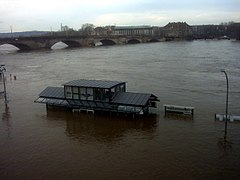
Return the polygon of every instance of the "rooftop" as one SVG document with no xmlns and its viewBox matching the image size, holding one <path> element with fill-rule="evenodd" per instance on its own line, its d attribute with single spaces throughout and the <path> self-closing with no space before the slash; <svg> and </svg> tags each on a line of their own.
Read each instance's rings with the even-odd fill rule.
<svg viewBox="0 0 240 180">
<path fill-rule="evenodd" d="M 126 92 L 119 92 L 112 98 L 114 99 L 110 102 L 113 103 L 119 104 L 126 105 L 143 106 L 147 104 L 148 101 L 151 96 L 151 94 L 140 93 Z"/>
<path fill-rule="evenodd" d="M 147 25 L 143 25 L 141 26 L 115 26 L 115 30 L 119 30 L 132 29 L 146 29 L 153 28 L 151 26 Z"/>
<path fill-rule="evenodd" d="M 128 105 L 141 106 L 145 106 L 150 98 L 153 97 L 156 101 L 157 99 L 157 97 L 151 94 L 143 93 L 124 92 L 118 92 L 113 98 L 111 102 L 112 103 L 122 105 Z M 64 94 L 64 88 L 62 87 L 48 87 L 44 89 L 39 95 L 40 98 L 44 98 L 61 99 L 65 99 Z"/>
<path fill-rule="evenodd" d="M 99 88 L 111 88 L 115 86 L 120 84 L 124 84 L 126 82 L 115 81 L 99 80 L 94 80 L 78 79 L 80 80 L 75 80 L 67 82 L 62 85 L 66 86 L 70 86 L 85 87 L 89 87 L 94 88 L 92 87 Z"/>
<path fill-rule="evenodd" d="M 46 87 L 39 95 L 39 97 L 50 98 L 60 99 L 63 98 L 61 99 L 65 98 L 64 95 L 64 88 L 62 87 Z"/>
</svg>

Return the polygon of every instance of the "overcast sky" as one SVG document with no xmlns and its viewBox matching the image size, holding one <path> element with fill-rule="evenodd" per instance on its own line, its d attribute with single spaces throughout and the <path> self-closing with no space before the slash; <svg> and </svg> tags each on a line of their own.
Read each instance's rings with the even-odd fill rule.
<svg viewBox="0 0 240 180">
<path fill-rule="evenodd" d="M 11 26 L 14 33 L 17 31 L 42 30 L 59 30 L 61 23 L 77 30 L 80 29 L 82 24 L 86 23 L 90 23 L 96 26 L 115 25 L 152 25 L 163 26 L 170 22 L 186 22 L 190 25 L 207 24 L 217 24 L 230 21 L 240 22 L 240 0 L 0 0 L 0 32 L 10 32 Z"/>
</svg>

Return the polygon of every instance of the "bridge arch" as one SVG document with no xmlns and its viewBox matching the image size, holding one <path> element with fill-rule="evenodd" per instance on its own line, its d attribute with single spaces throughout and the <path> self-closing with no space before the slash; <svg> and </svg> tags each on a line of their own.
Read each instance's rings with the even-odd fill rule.
<svg viewBox="0 0 240 180">
<path fill-rule="evenodd" d="M 5 44 L 0 44 L 1 51 L 2 50 L 10 52 L 13 51 L 14 52 L 15 51 L 19 51 L 20 49 L 13 45 L 8 43 L 3 43 Z"/>
<path fill-rule="evenodd" d="M 140 40 L 136 39 L 131 39 L 127 41 L 127 44 L 136 44 L 141 43 Z"/>
<path fill-rule="evenodd" d="M 149 42 L 159 42 L 159 40 L 157 39 L 150 39 Z"/>
<path fill-rule="evenodd" d="M 55 41 L 51 42 L 50 47 L 52 49 L 58 49 L 71 48 L 80 47 L 82 46 L 79 42 L 71 40 L 57 40 L 59 41 Z"/>
<path fill-rule="evenodd" d="M 117 43 L 112 40 L 108 39 L 104 39 L 99 41 L 102 43 L 102 46 L 117 45 L 115 44 Z"/>
<path fill-rule="evenodd" d="M 66 44 L 66 46 L 67 44 L 69 48 L 80 47 L 82 46 L 79 42 L 71 40 L 62 40 L 62 42 Z"/>
<path fill-rule="evenodd" d="M 30 50 L 33 48 L 31 48 L 27 45 L 23 43 L 11 42 L 8 43 L 4 45 L 9 45 L 13 46 L 17 48 L 16 50 L 21 50 L 19 51 L 23 50 L 21 51 Z"/>
<path fill-rule="evenodd" d="M 57 41 L 59 42 L 54 42 L 50 45 L 50 49 L 54 49 L 52 50 L 57 49 L 64 49 L 68 47 L 69 47 L 69 46 L 61 41 Z"/>
</svg>

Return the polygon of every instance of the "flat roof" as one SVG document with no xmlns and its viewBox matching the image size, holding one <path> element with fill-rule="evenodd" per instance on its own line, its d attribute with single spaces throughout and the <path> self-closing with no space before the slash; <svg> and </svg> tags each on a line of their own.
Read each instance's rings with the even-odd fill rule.
<svg viewBox="0 0 240 180">
<path fill-rule="evenodd" d="M 67 82 L 62 85 L 67 86 L 71 86 L 84 87 L 88 87 L 95 88 L 93 87 L 100 88 L 111 88 L 117 86 L 117 85 L 127 83 L 125 82 L 115 81 L 99 80 L 94 80 L 78 79 L 80 80 L 75 80 Z"/>
<path fill-rule="evenodd" d="M 113 103 L 125 105 L 144 106 L 146 105 L 148 101 L 151 96 L 151 94 L 140 93 L 126 92 L 119 92 L 112 98 L 114 99 L 110 102 Z"/>
<path fill-rule="evenodd" d="M 117 93 L 116 93 L 110 103 L 115 104 L 128 106 L 145 106 L 148 102 L 149 99 L 151 99 L 155 101 L 158 101 L 157 97 L 152 94 L 143 93 L 125 92 L 119 92 Z M 64 88 L 62 87 L 47 87 L 39 94 L 39 98 L 45 98 L 54 99 L 65 100 L 64 93 Z M 86 101 L 84 100 L 79 100 L 82 101 Z"/>
</svg>

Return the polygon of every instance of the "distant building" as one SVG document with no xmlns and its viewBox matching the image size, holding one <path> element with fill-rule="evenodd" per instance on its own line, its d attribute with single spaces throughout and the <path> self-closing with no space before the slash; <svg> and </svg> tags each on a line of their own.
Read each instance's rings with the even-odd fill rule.
<svg viewBox="0 0 240 180">
<path fill-rule="evenodd" d="M 193 38 L 196 39 L 214 39 L 214 38 L 218 39 L 222 37 L 234 38 L 239 40 L 240 34 L 240 23 L 232 23 L 230 24 L 210 25 L 199 25 L 191 26 L 193 31 Z"/>
<path fill-rule="evenodd" d="M 240 40 L 240 23 L 234 23 L 230 25 L 229 26 L 229 30 L 231 33 L 233 38 L 237 38 L 235 39 Z"/>
<path fill-rule="evenodd" d="M 142 25 L 144 26 L 115 26 L 113 29 L 113 34 L 115 35 L 119 35 L 134 36 L 145 35 L 149 36 L 150 35 L 154 35 L 154 28 L 150 26 L 146 25 Z"/>
<path fill-rule="evenodd" d="M 113 31 L 112 28 L 113 30 L 114 26 L 106 26 L 104 27 L 96 27 L 94 30 L 94 35 L 101 36 L 105 36 L 112 35 Z"/>
<path fill-rule="evenodd" d="M 224 36 L 233 36 L 230 30 L 228 25 L 194 25 L 196 26 L 192 26 L 193 34 L 194 39 L 209 39 L 218 38 Z"/>
<path fill-rule="evenodd" d="M 163 35 L 165 38 L 174 39 L 192 39 L 192 35 L 193 35 L 191 26 L 190 26 L 185 22 L 172 22 L 174 23 L 169 23 L 165 26 L 163 28 Z"/>
</svg>

